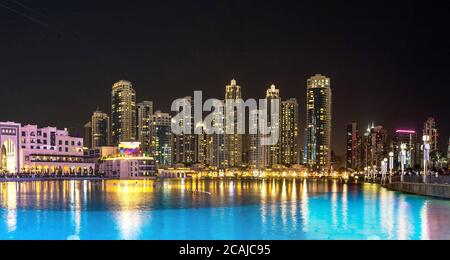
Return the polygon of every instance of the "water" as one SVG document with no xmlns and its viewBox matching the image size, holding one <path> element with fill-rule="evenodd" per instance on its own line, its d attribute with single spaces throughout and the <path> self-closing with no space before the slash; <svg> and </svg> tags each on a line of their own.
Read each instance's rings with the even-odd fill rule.
<svg viewBox="0 0 450 260">
<path fill-rule="evenodd" d="M 227 180 L 162 180 L 158 181 L 54 181 L 11 183 L 0 183 L 0 239 L 164 239 L 191 239 L 195 240 L 220 239 L 450 239 L 450 201 L 402 194 L 384 189 L 372 184 L 344 184 L 334 181 L 268 180 L 263 181 Z"/>
</svg>

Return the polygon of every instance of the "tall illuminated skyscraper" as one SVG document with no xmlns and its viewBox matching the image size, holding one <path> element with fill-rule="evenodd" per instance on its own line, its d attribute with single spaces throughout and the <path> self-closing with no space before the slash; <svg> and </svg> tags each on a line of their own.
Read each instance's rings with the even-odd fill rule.
<svg viewBox="0 0 450 260">
<path fill-rule="evenodd" d="M 137 127 L 136 131 L 137 139 L 141 144 L 141 149 L 144 151 L 148 152 L 150 148 L 150 135 L 149 130 L 150 118 L 153 114 L 153 102 L 151 101 L 143 101 L 137 104 L 137 119 L 136 124 L 137 122 Z"/>
<path fill-rule="evenodd" d="M 296 99 L 292 98 L 282 102 L 281 105 L 281 113 L 280 142 L 280 146 L 281 164 L 286 165 L 290 165 L 297 164 L 298 162 L 297 137 L 298 139 L 298 104 Z"/>
<path fill-rule="evenodd" d="M 260 153 L 263 158 L 263 162 L 262 164 L 266 167 L 271 167 L 275 165 L 280 164 L 280 157 L 281 159 L 280 148 L 281 140 L 280 135 L 281 131 L 280 124 L 281 117 L 280 119 L 281 108 L 280 110 L 281 105 L 280 92 L 276 86 L 272 84 L 266 92 L 267 108 L 268 114 L 267 116 L 268 126 L 278 129 L 279 138 L 278 139 L 278 143 L 273 145 L 265 146 L 262 147 L 263 151 Z M 272 122 L 272 114 L 276 112 L 272 110 L 272 100 L 278 101 L 278 108 L 279 118 L 276 122 Z"/>
<path fill-rule="evenodd" d="M 382 160 L 388 156 L 389 150 L 388 152 L 387 135 L 387 130 L 382 126 L 373 126 L 369 127 L 365 133 L 362 144 L 363 166 L 366 167 L 380 167 Z"/>
<path fill-rule="evenodd" d="M 136 140 L 136 94 L 130 81 L 121 80 L 113 85 L 112 90 L 112 103 L 111 116 L 111 128 L 112 144 L 117 145 L 123 141 L 132 141 Z"/>
<path fill-rule="evenodd" d="M 185 118 L 181 119 L 179 123 L 181 128 L 187 127 L 191 130 L 191 134 L 173 134 L 173 148 L 172 152 L 173 156 L 172 163 L 175 164 L 179 163 L 186 164 L 195 164 L 198 160 L 198 143 L 199 139 L 197 135 L 194 134 L 195 129 L 194 122 L 194 105 L 192 97 L 188 96 L 183 98 L 185 100 L 190 103 L 191 109 L 191 114 Z"/>
<path fill-rule="evenodd" d="M 359 132 L 358 125 L 356 122 L 352 122 L 347 125 L 346 145 L 346 168 L 357 170 L 361 168 L 361 138 Z"/>
<path fill-rule="evenodd" d="M 312 170 L 319 171 L 327 171 L 331 169 L 331 138 L 332 116 L 332 94 L 330 78 L 317 74 L 307 80 L 307 107 L 306 122 L 307 128 L 306 133 L 306 143 L 305 147 L 306 151 L 306 160 L 308 165 Z"/>
<path fill-rule="evenodd" d="M 168 167 L 172 165 L 172 157 L 171 126 L 171 116 L 167 113 L 163 113 L 160 111 L 156 111 L 150 118 L 150 124 L 149 131 L 151 143 L 150 146 L 150 154 L 153 155 L 159 167 Z"/>
<path fill-rule="evenodd" d="M 225 159 L 225 143 L 224 122 L 223 113 L 216 110 L 212 112 L 214 116 L 214 120 L 212 122 L 212 126 L 219 131 L 209 134 L 204 134 L 202 138 L 203 139 L 202 143 L 204 146 L 202 149 L 205 154 L 205 163 L 210 166 L 222 169 L 226 168 L 229 166 L 227 161 Z"/>
<path fill-rule="evenodd" d="M 110 121 L 109 116 L 105 113 L 101 112 L 98 108 L 93 114 L 91 119 L 92 135 L 91 133 L 92 142 L 91 140 L 92 148 L 96 148 L 104 146 L 108 146 L 110 143 Z"/>
<path fill-rule="evenodd" d="M 257 168 L 255 169 L 261 168 L 260 161 L 260 136 L 259 132 L 254 134 L 249 134 L 248 161 L 248 166 L 251 168 Z M 252 129 L 258 129 L 258 110 L 253 110 L 255 111 L 250 111 L 250 116 L 251 120 L 249 120 L 249 128 Z"/>
<path fill-rule="evenodd" d="M 84 124 L 84 128 L 83 141 L 84 147 L 88 148 L 92 148 L 92 122 L 90 121 Z"/>
<path fill-rule="evenodd" d="M 225 134 L 224 138 L 225 150 L 225 163 L 230 167 L 240 167 L 242 164 L 242 155 L 243 143 L 242 145 L 243 136 L 237 132 L 237 120 L 240 115 L 238 115 L 238 112 L 235 108 L 232 113 L 227 115 L 225 118 Z M 232 80 L 230 85 L 226 85 L 225 100 L 225 108 L 230 101 L 237 100 L 242 98 L 241 93 L 241 87 L 237 85 L 236 80 Z M 233 134 L 228 134 L 229 130 L 226 122 L 227 118 L 234 118 L 234 128 L 230 130 L 232 130 Z"/>
</svg>

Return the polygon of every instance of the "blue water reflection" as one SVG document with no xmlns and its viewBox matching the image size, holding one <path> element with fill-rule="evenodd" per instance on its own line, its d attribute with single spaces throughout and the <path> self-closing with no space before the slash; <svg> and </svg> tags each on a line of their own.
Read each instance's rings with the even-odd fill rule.
<svg viewBox="0 0 450 260">
<path fill-rule="evenodd" d="M 286 180 L 209 180 L 113 181 L 58 181 L 7 183 L 0 183 L 0 239 L 202 239 L 425 239 L 450 239 L 450 201 L 402 194 L 390 191 L 371 184 L 345 184 L 335 181 Z"/>
</svg>

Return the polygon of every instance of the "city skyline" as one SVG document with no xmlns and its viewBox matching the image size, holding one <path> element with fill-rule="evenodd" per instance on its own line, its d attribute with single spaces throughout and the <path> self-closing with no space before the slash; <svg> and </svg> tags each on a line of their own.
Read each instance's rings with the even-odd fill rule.
<svg viewBox="0 0 450 260">
<path fill-rule="evenodd" d="M 268 85 L 274 84 L 283 91 L 283 95 L 298 99 L 300 113 L 299 124 L 302 131 L 304 124 L 306 80 L 309 76 L 321 73 L 333 79 L 334 101 L 332 147 L 336 154 L 345 155 L 345 127 L 348 122 L 355 121 L 362 125 L 376 122 L 391 130 L 402 128 L 421 130 L 424 118 L 431 116 L 437 119 L 442 135 L 439 149 L 446 150 L 446 140 L 450 131 L 449 114 L 447 98 L 449 89 L 446 84 L 445 72 L 448 67 L 445 59 L 448 55 L 448 39 L 432 35 L 428 25 L 443 26 L 435 20 L 446 19 L 444 9 L 438 5 L 423 7 L 414 1 L 390 3 L 390 10 L 385 10 L 382 3 L 329 5 L 323 22 L 318 21 L 312 14 L 324 5 L 320 2 L 308 4 L 291 2 L 276 7 L 269 2 L 254 5 L 232 1 L 211 3 L 179 3 L 180 17 L 185 23 L 176 22 L 167 12 L 174 6 L 157 1 L 150 8 L 155 11 L 155 18 L 146 17 L 146 12 L 150 7 L 147 3 L 124 7 L 110 1 L 106 8 L 113 13 L 120 13 L 121 7 L 133 13 L 135 18 L 119 21 L 100 13 L 105 6 L 99 1 L 91 4 L 88 13 L 83 2 L 71 3 L 68 7 L 42 0 L 38 6 L 31 5 L 65 26 L 62 34 L 32 22 L 6 9 L 0 9 L 2 22 L 13 25 L 3 29 L 9 41 L 1 41 L 3 63 L 0 68 L 6 76 L 4 83 L 9 89 L 8 99 L 2 100 L 0 107 L 0 119 L 14 121 L 72 127 L 76 127 L 80 133 L 87 118 L 97 106 L 108 113 L 110 99 L 105 93 L 119 78 L 132 81 L 140 101 L 146 99 L 153 100 L 157 108 L 167 112 L 174 93 L 181 97 L 191 95 L 194 90 L 202 90 L 213 98 L 223 96 L 222 85 L 235 77 L 243 88 L 245 98 L 250 93 L 257 93 L 260 98 Z M 356 26 L 346 17 L 355 12 L 365 17 Z M 215 30 L 211 30 L 200 22 L 206 19 L 213 21 Z M 114 41 L 118 34 L 134 41 Z M 239 21 L 227 20 L 231 13 Z M 264 19 L 269 10 L 273 19 Z M 39 106 L 40 110 L 32 110 L 31 106 Z M 77 10 L 77 16 L 67 10 Z M 178 28 L 186 28 L 184 33 L 179 32 Z M 82 19 L 87 19 L 90 23 L 81 23 Z M 23 44 L 11 44 L 19 40 Z M 160 36 L 156 42 L 153 35 Z M 14 30 L 19 25 L 22 31 Z M 160 26 L 168 31 L 158 30 Z"/>
</svg>

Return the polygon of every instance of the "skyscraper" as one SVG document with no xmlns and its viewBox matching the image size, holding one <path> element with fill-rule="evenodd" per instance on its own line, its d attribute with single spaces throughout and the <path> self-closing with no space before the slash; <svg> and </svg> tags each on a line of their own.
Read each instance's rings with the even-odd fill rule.
<svg viewBox="0 0 450 260">
<path fill-rule="evenodd" d="M 430 146 L 430 152 L 437 151 L 439 150 L 439 143 L 438 145 L 439 138 L 439 134 L 436 121 L 435 120 L 433 117 L 429 117 L 425 123 L 424 122 L 423 135 L 428 135 L 430 138 L 430 142 L 429 140 Z"/>
<path fill-rule="evenodd" d="M 225 138 L 224 127 L 223 125 L 224 121 L 223 114 L 218 111 L 214 111 L 214 117 L 218 120 L 213 120 L 212 125 L 214 128 L 219 129 L 219 131 L 205 136 L 206 140 L 206 161 L 208 165 L 222 169 L 228 167 L 228 163 L 225 159 Z"/>
<path fill-rule="evenodd" d="M 159 167 L 168 167 L 172 165 L 172 159 L 171 126 L 171 116 L 167 113 L 163 113 L 160 111 L 156 111 L 150 118 L 150 126 L 149 131 L 151 143 L 150 146 L 150 152 L 154 157 Z"/>
<path fill-rule="evenodd" d="M 92 148 L 92 125 L 91 120 L 84 125 L 84 130 L 83 139 L 84 147 L 88 148 Z"/>
<path fill-rule="evenodd" d="M 352 122 L 347 125 L 347 134 L 346 138 L 347 142 L 346 141 L 347 146 L 346 153 L 346 168 L 357 170 L 361 168 L 361 138 L 359 134 L 358 126 L 356 122 Z"/>
<path fill-rule="evenodd" d="M 298 132 L 298 104 L 296 99 L 292 98 L 282 102 L 281 105 L 281 119 L 280 140 L 281 144 L 280 146 L 281 164 L 285 165 L 289 165 L 298 164 L 297 144 Z"/>
<path fill-rule="evenodd" d="M 307 123 L 305 152 L 307 164 L 312 170 L 319 171 L 326 171 L 330 170 L 331 164 L 331 136 L 332 114 L 332 91 L 330 85 L 330 79 L 319 74 L 312 77 L 307 80 L 307 110 L 306 121 Z"/>
<path fill-rule="evenodd" d="M 153 114 L 153 102 L 151 101 L 143 101 L 139 103 L 138 103 L 136 107 L 137 107 L 137 122 L 136 120 L 137 125 L 137 129 L 136 136 L 137 134 L 137 139 L 141 144 L 141 149 L 144 151 L 148 152 L 150 149 L 150 135 L 149 130 L 150 118 Z"/>
<path fill-rule="evenodd" d="M 101 112 L 98 108 L 93 114 L 91 119 L 92 131 L 92 135 L 91 133 L 92 138 L 91 145 L 92 143 L 92 148 L 96 148 L 104 146 L 108 146 L 110 143 L 110 123 L 109 116 L 105 113 Z"/>
<path fill-rule="evenodd" d="M 281 117 L 280 119 L 281 108 L 280 110 L 281 104 L 280 91 L 276 87 L 273 83 L 266 92 L 267 108 L 267 125 L 273 130 L 277 129 L 279 130 L 272 133 L 278 133 L 278 144 L 260 146 L 261 166 L 266 167 L 272 167 L 275 165 L 280 164 L 281 155 L 280 152 L 281 140 L 280 136 L 281 132 L 280 125 Z M 272 111 L 272 101 L 278 102 L 278 111 L 279 119 L 274 122 L 272 116 L 276 111 Z"/>
<path fill-rule="evenodd" d="M 191 113 L 185 118 L 181 119 L 179 123 L 181 128 L 188 127 L 192 133 L 188 134 L 173 134 L 173 148 L 172 152 L 173 156 L 172 163 L 175 164 L 179 163 L 186 164 L 192 164 L 198 162 L 198 136 L 194 134 L 195 129 L 194 122 L 194 105 L 192 97 L 188 96 L 183 98 L 190 104 L 191 108 Z"/>
<path fill-rule="evenodd" d="M 367 131 L 364 135 L 364 139 L 362 143 L 363 145 L 363 167 L 373 167 L 375 166 L 379 168 L 382 160 L 388 156 L 387 134 L 387 130 L 381 126 L 372 126 L 367 129 Z"/>
<path fill-rule="evenodd" d="M 112 144 L 117 145 L 123 141 L 132 141 L 136 140 L 136 94 L 131 83 L 125 80 L 121 80 L 113 85 L 112 90 L 112 95 L 111 124 L 111 128 Z"/>
<path fill-rule="evenodd" d="M 225 138 L 224 142 L 225 146 L 225 158 L 226 164 L 230 167 L 240 167 L 242 164 L 242 147 L 243 149 L 242 140 L 242 135 L 238 133 L 237 123 L 239 115 L 236 107 L 231 113 L 227 113 L 225 120 Z M 225 107 L 230 106 L 231 102 L 238 100 L 242 98 L 241 93 L 241 87 L 237 85 L 236 80 L 232 80 L 230 85 L 226 85 L 225 100 Z M 227 122 L 227 117 L 229 121 L 230 120 L 234 120 L 233 125 L 233 129 L 227 129 L 231 126 L 226 126 L 231 122 Z M 232 134 L 228 133 L 232 132 Z"/>
<path fill-rule="evenodd" d="M 248 165 L 250 168 L 254 168 L 258 169 L 261 168 L 260 161 L 260 135 L 259 133 L 255 133 L 253 134 L 249 134 L 248 161 Z M 258 129 L 258 110 L 253 110 L 255 111 L 250 111 L 250 115 L 249 126 L 250 129 Z"/>
</svg>

